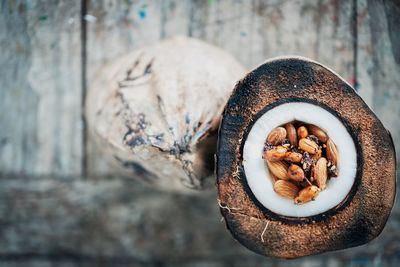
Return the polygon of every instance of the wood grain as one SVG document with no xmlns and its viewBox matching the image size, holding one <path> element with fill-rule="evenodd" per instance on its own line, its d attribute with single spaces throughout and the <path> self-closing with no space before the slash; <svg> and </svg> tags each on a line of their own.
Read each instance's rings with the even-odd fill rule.
<svg viewBox="0 0 400 267">
<path fill-rule="evenodd" d="M 219 46 L 230 52 L 242 63 L 249 68 L 253 68 L 269 58 L 284 55 L 300 55 L 319 61 L 333 69 L 348 80 L 352 80 L 353 70 L 353 50 L 352 19 L 353 5 L 351 1 L 266 1 L 256 0 L 254 1 L 213 1 L 212 5 L 204 1 L 193 1 L 192 27 L 191 32 L 193 36 L 202 39 Z"/>
<path fill-rule="evenodd" d="M 238 266 L 258 264 L 286 264 L 288 261 L 279 261 L 257 256 L 234 241 L 225 228 L 218 210 L 215 193 L 211 192 L 195 196 L 177 195 L 158 191 L 139 185 L 131 180 L 110 177 L 93 180 L 45 178 L 4 177 L 0 179 L 0 237 L 1 241 L 0 252 L 0 264 L 5 258 L 11 261 L 24 260 L 74 261 L 94 263 L 103 262 L 148 264 L 151 266 L 157 262 L 174 263 L 190 266 L 190 262 L 213 262 L 219 266 Z M 353 249 L 293 261 L 293 266 L 315 262 L 320 265 L 326 262 L 341 260 L 350 261 L 361 259 L 371 261 L 377 257 L 384 262 L 398 258 L 398 241 L 400 237 L 397 228 L 400 222 L 400 214 L 393 214 L 381 236 L 367 245 Z"/>
<path fill-rule="evenodd" d="M 80 18 L 80 3 L 75 1 L 64 1 L 59 4 L 55 2 L 40 1 L 27 3 L 23 1 L 2 1 L 0 17 L 0 62 L 1 69 L 0 112 L 0 173 L 25 173 L 31 175 L 53 174 L 62 175 L 81 175 L 82 147 L 81 99 Z"/>
<path fill-rule="evenodd" d="M 358 32 L 359 30 L 357 68 L 359 73 L 358 84 L 361 96 L 367 99 L 372 108 L 377 114 L 385 126 L 391 133 L 397 149 L 397 157 L 400 158 L 400 148 L 398 140 L 400 140 L 400 130 L 398 119 L 400 116 L 400 57 L 399 53 L 400 41 L 399 37 L 400 33 L 400 22 L 399 18 L 400 10 L 400 3 L 397 1 L 376 1 L 358 0 Z"/>
</svg>

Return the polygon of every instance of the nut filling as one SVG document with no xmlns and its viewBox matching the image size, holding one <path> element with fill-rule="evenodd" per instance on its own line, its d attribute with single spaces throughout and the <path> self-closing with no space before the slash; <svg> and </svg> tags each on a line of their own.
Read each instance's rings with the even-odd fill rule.
<svg viewBox="0 0 400 267">
<path fill-rule="evenodd" d="M 257 204 L 266 209 L 265 211 L 281 216 L 301 218 L 322 214 L 332 209 L 338 208 L 348 196 L 354 184 L 358 167 L 356 146 L 345 123 L 327 109 L 312 103 L 300 102 L 288 102 L 266 108 L 258 113 L 257 117 L 248 128 L 243 145 L 243 165 L 246 182 Z M 279 188 L 292 188 L 290 192 L 284 192 L 285 197 L 275 191 L 283 190 Z M 322 168 L 326 165 L 326 181 L 324 171 L 318 171 L 318 177 L 315 173 L 315 168 Z M 294 194 L 295 190 L 291 183 L 297 187 L 298 192 Z M 275 185 L 275 180 L 283 180 L 279 184 Z M 315 201 L 310 201 L 318 195 Z M 303 191 L 304 187 L 309 189 Z"/>
<path fill-rule="evenodd" d="M 323 130 L 317 126 L 299 121 L 294 121 L 273 129 L 268 135 L 265 144 L 263 154 L 263 158 L 269 171 L 274 190 L 278 194 L 283 197 L 293 199 L 295 204 L 302 204 L 316 199 L 321 190 L 325 190 L 331 178 L 338 177 L 338 152 L 335 144 Z"/>
</svg>

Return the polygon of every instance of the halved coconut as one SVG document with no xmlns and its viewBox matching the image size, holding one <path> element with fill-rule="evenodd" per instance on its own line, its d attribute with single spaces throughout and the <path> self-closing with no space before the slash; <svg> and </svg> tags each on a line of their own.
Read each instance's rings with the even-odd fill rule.
<svg viewBox="0 0 400 267">
<path fill-rule="evenodd" d="M 217 179 L 219 203 L 228 228 L 236 239 L 251 250 L 264 255 L 286 258 L 293 258 L 361 245 L 375 238 L 382 230 L 393 206 L 395 194 L 395 153 L 391 136 L 376 116 L 357 94 L 351 86 L 335 73 L 318 63 L 302 58 L 278 58 L 265 63 L 254 70 L 238 83 L 225 108 L 219 134 L 219 141 L 217 153 Z M 318 126 L 327 133 L 336 145 L 339 155 L 339 177 L 330 180 L 325 190 L 320 193 L 317 199 L 298 206 L 290 199 L 285 199 L 274 192 L 268 170 L 262 158 L 263 150 L 266 138 L 272 129 L 292 121 L 300 121 Z"/>
</svg>

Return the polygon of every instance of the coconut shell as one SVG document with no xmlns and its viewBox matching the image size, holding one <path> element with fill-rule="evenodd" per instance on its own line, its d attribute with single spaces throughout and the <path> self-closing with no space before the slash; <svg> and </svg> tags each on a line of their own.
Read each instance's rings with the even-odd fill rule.
<svg viewBox="0 0 400 267">
<path fill-rule="evenodd" d="M 334 72 L 319 63 L 301 58 L 278 58 L 265 63 L 246 75 L 236 86 L 225 108 L 219 134 L 219 140 L 217 152 L 217 181 L 219 202 L 227 227 L 235 238 L 246 247 L 262 255 L 284 258 L 293 258 L 357 246 L 365 243 L 377 237 L 383 229 L 394 204 L 396 185 L 396 163 L 394 146 L 390 134 L 377 117 L 358 95 L 352 87 Z M 244 143 L 248 132 L 254 122 L 269 109 L 283 103 L 300 101 L 313 103 L 328 110 L 343 122 L 354 141 L 357 153 L 357 172 L 354 184 L 346 198 L 334 208 L 318 215 L 307 217 L 286 217 L 272 212 L 260 204 L 250 190 L 246 180 L 246 174 L 242 165 Z"/>
<path fill-rule="evenodd" d="M 216 47 L 195 39 L 183 37 L 175 37 L 144 48 L 137 49 L 105 65 L 93 81 L 88 95 L 86 114 L 91 133 L 104 153 L 114 166 L 113 174 L 121 174 L 147 182 L 161 189 L 184 192 L 202 189 L 214 183 L 214 154 L 216 150 L 217 131 L 220 121 L 221 113 L 235 83 L 244 73 L 244 68 L 230 55 Z"/>
</svg>

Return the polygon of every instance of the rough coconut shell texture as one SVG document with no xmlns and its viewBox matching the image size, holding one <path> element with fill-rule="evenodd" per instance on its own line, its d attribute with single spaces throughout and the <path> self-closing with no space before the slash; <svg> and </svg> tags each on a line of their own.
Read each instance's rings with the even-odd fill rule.
<svg viewBox="0 0 400 267">
<path fill-rule="evenodd" d="M 176 37 L 149 46 L 137 49 L 105 65 L 95 79 L 88 95 L 86 113 L 91 132 L 98 145 L 114 165 L 114 172 L 142 180 L 165 190 L 184 192 L 191 192 L 212 186 L 214 182 L 214 155 L 216 147 L 217 131 L 222 110 L 236 81 L 245 73 L 244 68 L 230 55 L 219 48 L 192 38 Z"/>
<path fill-rule="evenodd" d="M 264 255 L 285 258 L 293 258 L 361 245 L 378 236 L 383 229 L 394 203 L 396 183 L 395 176 L 396 161 L 393 142 L 389 133 L 376 116 L 357 94 L 352 87 L 336 74 L 327 68 L 315 62 L 300 58 L 281 58 L 266 62 L 245 76 L 236 86 L 225 108 L 219 135 L 219 141 L 217 153 L 217 176 L 218 198 L 227 227 L 238 241 L 251 250 Z M 253 196 L 246 183 L 246 177 L 242 165 L 242 150 L 248 128 L 262 111 L 278 104 L 293 101 L 307 101 L 327 108 L 346 125 L 356 144 L 358 156 L 357 176 L 352 189 L 347 198 L 334 209 L 318 216 L 307 218 L 285 218 L 267 211 Z"/>
</svg>

